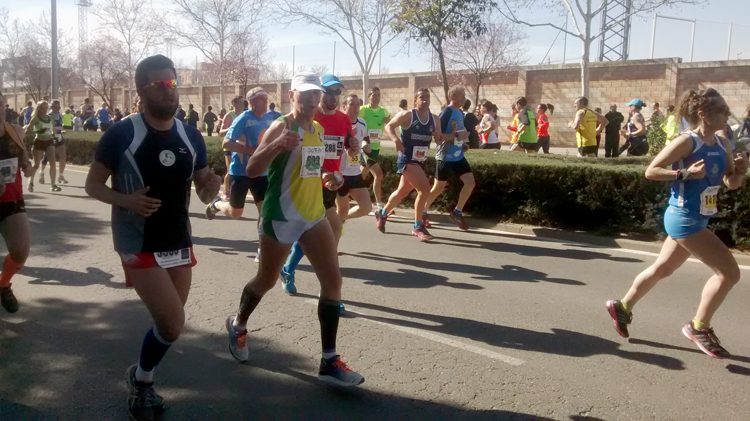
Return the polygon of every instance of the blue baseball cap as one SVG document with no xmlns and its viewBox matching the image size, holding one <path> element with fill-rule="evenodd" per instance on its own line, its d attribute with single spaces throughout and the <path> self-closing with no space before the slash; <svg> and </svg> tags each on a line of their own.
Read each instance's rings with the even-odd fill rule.
<svg viewBox="0 0 750 421">
<path fill-rule="evenodd" d="M 644 102 L 640 99 L 634 99 L 625 105 L 630 106 L 635 106 L 642 107 L 644 106 Z"/>
<path fill-rule="evenodd" d="M 336 76 L 332 74 L 326 74 L 321 76 L 322 87 L 326 88 L 332 86 L 339 85 L 343 88 L 344 86 L 340 81 L 337 76 Z"/>
</svg>

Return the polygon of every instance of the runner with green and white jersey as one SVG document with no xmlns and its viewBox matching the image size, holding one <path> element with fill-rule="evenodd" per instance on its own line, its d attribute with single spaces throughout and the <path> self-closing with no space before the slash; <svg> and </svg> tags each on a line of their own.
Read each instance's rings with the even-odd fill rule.
<svg viewBox="0 0 750 421">
<path fill-rule="evenodd" d="M 33 180 L 36 173 L 40 167 L 42 158 L 45 156 L 51 165 L 50 174 L 52 183 L 51 188 L 51 192 L 58 192 L 62 190 L 54 183 L 56 174 L 56 163 L 54 141 L 54 121 L 48 114 L 49 105 L 47 101 L 39 101 L 32 117 L 29 123 L 26 127 L 25 134 L 28 137 L 34 136 L 33 146 L 32 150 L 34 161 L 34 166 L 28 173 L 29 180 L 27 188 L 29 192 L 33 192 L 34 186 Z"/>
<path fill-rule="evenodd" d="M 380 150 L 380 141 L 384 136 L 384 130 L 385 126 L 390 120 L 390 114 L 384 107 L 380 106 L 381 93 L 379 87 L 372 87 L 368 95 L 370 103 L 360 108 L 359 117 L 364 119 L 368 128 L 368 137 L 370 138 L 363 143 L 362 149 L 365 153 L 367 158 L 362 167 L 362 177 L 365 179 L 370 171 L 373 175 L 373 191 L 378 209 L 381 209 L 384 205 L 381 200 L 382 196 L 382 188 L 383 172 L 377 160 Z"/>
<path fill-rule="evenodd" d="M 336 343 L 340 312 L 342 278 L 338 264 L 336 240 L 325 213 L 322 191 L 324 187 L 335 192 L 344 181 L 333 172 L 322 171 L 325 152 L 322 126 L 314 121 L 323 90 L 319 76 L 312 73 L 299 73 L 292 80 L 289 95 L 292 112 L 274 122 L 264 134 L 257 149 L 249 159 L 246 170 L 248 177 L 257 177 L 268 171 L 269 185 L 261 211 L 260 238 L 261 255 L 257 275 L 243 288 L 238 314 L 227 317 L 225 325 L 229 336 L 229 349 L 234 358 L 245 362 L 250 355 L 246 346 L 247 322 L 265 294 L 273 288 L 294 242 L 298 241 L 313 267 L 320 282 L 320 297 L 318 303 L 318 315 L 321 331 L 322 357 L 318 374 L 319 380 L 342 386 L 357 386 L 365 381 L 361 375 L 349 369 L 336 352 Z"/>
</svg>

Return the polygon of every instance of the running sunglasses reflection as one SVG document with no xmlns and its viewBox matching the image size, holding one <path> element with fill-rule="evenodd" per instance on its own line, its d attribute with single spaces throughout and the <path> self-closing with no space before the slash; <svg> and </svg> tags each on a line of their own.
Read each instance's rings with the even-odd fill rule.
<svg viewBox="0 0 750 421">
<path fill-rule="evenodd" d="M 178 85 L 178 81 L 174 79 L 172 80 L 156 81 L 149 84 L 145 86 L 146 88 L 167 89 L 176 89 Z"/>
</svg>

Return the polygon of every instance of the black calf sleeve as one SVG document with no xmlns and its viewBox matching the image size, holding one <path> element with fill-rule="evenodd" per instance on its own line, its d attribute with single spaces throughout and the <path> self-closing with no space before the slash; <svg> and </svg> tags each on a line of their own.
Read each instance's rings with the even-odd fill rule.
<svg viewBox="0 0 750 421">
<path fill-rule="evenodd" d="M 336 348 L 336 342 L 337 332 L 340 315 L 340 301 L 333 301 L 320 298 L 318 305 L 318 314 L 321 330 L 321 339 L 323 352 L 333 352 Z"/>
</svg>

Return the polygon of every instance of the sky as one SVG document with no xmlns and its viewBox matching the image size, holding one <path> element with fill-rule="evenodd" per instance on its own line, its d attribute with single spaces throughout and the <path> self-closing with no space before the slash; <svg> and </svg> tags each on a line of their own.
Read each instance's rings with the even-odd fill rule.
<svg viewBox="0 0 750 421">
<path fill-rule="evenodd" d="M 658 12 L 662 16 L 696 20 L 694 54 L 693 61 L 726 60 L 729 32 L 729 23 L 733 23 L 730 53 L 730 59 L 750 59 L 750 7 L 749 0 L 713 0 L 694 5 L 661 8 Z M 277 16 L 266 16 L 264 30 L 269 39 L 268 60 L 277 63 L 286 63 L 290 68 L 293 61 L 297 65 L 323 65 L 341 75 L 351 75 L 360 68 L 350 49 L 337 36 L 312 30 L 303 43 L 299 43 L 299 33 L 274 22 L 279 20 Z M 581 42 L 576 38 L 562 34 L 554 28 L 520 28 L 527 36 L 526 43 L 528 54 L 526 64 L 576 62 L 580 62 Z M 388 73 L 431 71 L 431 52 L 413 41 L 409 44 L 396 40 L 385 48 L 379 61 L 373 68 L 372 74 L 377 74 L 380 66 Z M 689 61 L 692 23 L 658 18 L 653 58 L 681 57 L 685 62 Z M 653 22 L 653 13 L 632 17 L 630 59 L 646 59 L 650 57 Z M 58 24 L 76 38 L 78 33 L 78 8 L 75 0 L 57 0 Z M 49 11 L 50 1 L 33 0 L 29 2 L 14 2 L 9 11 L 11 18 L 29 19 L 38 18 L 45 9 Z M 564 26 L 567 15 L 538 7 L 517 13 L 518 17 L 534 23 L 551 22 Z M 201 61 L 200 53 L 196 50 L 174 47 L 172 59 L 184 67 L 193 67 L 196 60 Z M 95 15 L 88 13 L 89 32 L 93 33 L 99 26 Z M 592 62 L 598 57 L 598 41 L 592 45 Z M 592 27 L 599 28 L 599 18 Z M 602 0 L 593 0 L 594 6 Z M 573 29 L 572 20 L 568 28 Z"/>
</svg>

